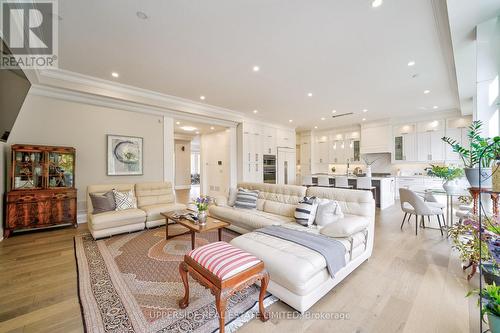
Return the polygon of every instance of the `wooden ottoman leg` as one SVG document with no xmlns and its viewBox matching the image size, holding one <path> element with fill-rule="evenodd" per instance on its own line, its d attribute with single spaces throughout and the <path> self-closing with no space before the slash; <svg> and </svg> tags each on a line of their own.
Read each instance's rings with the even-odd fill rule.
<svg viewBox="0 0 500 333">
<path fill-rule="evenodd" d="M 259 305 L 260 319 L 263 323 L 269 319 L 269 315 L 266 311 L 263 303 L 267 288 L 269 281 L 269 275 L 267 271 L 265 271 L 263 276 L 261 280 L 260 292 L 259 297 Z"/>
<path fill-rule="evenodd" d="M 185 294 L 183 299 L 179 300 L 179 307 L 182 309 L 186 308 L 189 304 L 189 294 L 188 273 L 188 269 L 186 263 L 182 262 L 179 265 L 179 272 L 181 276 L 183 283 L 185 291 Z"/>
<path fill-rule="evenodd" d="M 224 333 L 225 329 L 225 315 L 227 303 L 227 299 L 223 296 L 221 295 L 221 291 L 218 291 L 215 296 L 216 298 L 216 305 L 217 311 L 219 315 L 219 333 Z"/>
</svg>

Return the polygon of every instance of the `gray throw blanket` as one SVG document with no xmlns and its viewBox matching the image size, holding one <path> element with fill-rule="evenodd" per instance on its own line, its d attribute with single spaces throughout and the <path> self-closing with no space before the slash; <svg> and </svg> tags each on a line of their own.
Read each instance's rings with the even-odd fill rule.
<svg viewBox="0 0 500 333">
<path fill-rule="evenodd" d="M 335 273 L 336 273 L 346 265 L 345 258 L 346 249 L 345 248 L 340 241 L 321 235 L 311 233 L 292 229 L 280 226 L 268 226 L 254 231 L 293 242 L 320 253 L 325 259 L 327 264 L 327 268 L 333 279 Z"/>
</svg>

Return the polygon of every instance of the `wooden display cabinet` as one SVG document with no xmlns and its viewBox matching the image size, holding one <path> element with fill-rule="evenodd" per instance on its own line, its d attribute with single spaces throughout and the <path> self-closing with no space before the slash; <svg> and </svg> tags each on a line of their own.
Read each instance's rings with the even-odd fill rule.
<svg viewBox="0 0 500 333">
<path fill-rule="evenodd" d="M 76 213 L 77 191 L 75 187 L 75 149 L 70 147 L 64 147 L 29 145 L 16 145 L 11 146 L 10 190 L 7 194 L 6 205 L 6 220 L 4 228 L 4 237 L 9 237 L 13 231 L 48 227 L 51 226 L 71 224 L 77 228 Z"/>
</svg>

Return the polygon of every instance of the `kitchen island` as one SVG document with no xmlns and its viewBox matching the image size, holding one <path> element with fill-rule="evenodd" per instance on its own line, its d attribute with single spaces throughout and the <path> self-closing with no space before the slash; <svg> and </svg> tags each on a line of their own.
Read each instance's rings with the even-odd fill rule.
<svg viewBox="0 0 500 333">
<path fill-rule="evenodd" d="M 380 177 L 371 177 L 372 181 L 372 186 L 375 187 L 376 194 L 375 196 L 376 202 L 376 206 L 382 210 L 394 205 L 395 201 L 395 177 L 391 176 L 384 176 Z M 317 180 L 318 176 L 328 176 L 331 186 L 335 186 L 335 176 L 345 176 L 338 174 L 313 174 L 312 179 L 314 184 L 317 184 Z M 356 189 L 357 181 L 358 178 L 363 178 L 353 175 L 348 175 L 348 184 L 354 188 L 352 189 Z"/>
</svg>

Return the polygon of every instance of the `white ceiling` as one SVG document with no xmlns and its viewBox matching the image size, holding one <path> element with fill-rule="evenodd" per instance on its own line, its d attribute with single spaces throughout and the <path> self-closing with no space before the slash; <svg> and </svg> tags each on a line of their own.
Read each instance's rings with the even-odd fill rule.
<svg viewBox="0 0 500 333">
<path fill-rule="evenodd" d="M 218 125 L 207 123 L 196 122 L 183 119 L 174 119 L 174 133 L 191 136 L 206 134 L 212 133 L 224 130 L 227 128 Z M 195 128 L 193 131 L 188 130 L 184 130 L 183 127 L 190 127 Z"/>
<path fill-rule="evenodd" d="M 67 0 L 59 2 L 60 22 L 59 65 L 63 69 L 198 101 L 200 95 L 206 96 L 205 103 L 245 113 L 258 119 L 289 125 L 289 119 L 300 128 L 310 128 L 317 125 L 323 128 L 359 123 L 364 116 L 368 121 L 399 115 L 403 116 L 432 111 L 434 104 L 441 110 L 458 108 L 455 77 L 450 72 L 440 39 L 433 7 L 433 0 L 385 0 L 381 7 L 372 9 L 370 0 L 323 0 L 319 1 L 275 0 L 217 0 L 205 1 L 183 0 L 156 1 L 110 0 Z M 354 116 L 334 120 L 329 118 L 333 108 L 339 113 L 356 112 Z M 137 10 L 145 13 L 150 17 L 143 21 L 136 16 Z M 117 80 L 111 77 L 113 70 L 121 74 Z M 415 67 L 406 66 L 409 60 L 417 61 Z M 252 72 L 253 65 L 261 66 L 259 72 Z M 365 108 L 369 110 L 365 115 L 360 111 Z M 422 92 L 427 89 L 432 90 L 428 95 Z M 254 109 L 260 110 L 257 115 L 252 114 Z"/>
</svg>

